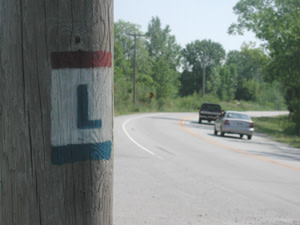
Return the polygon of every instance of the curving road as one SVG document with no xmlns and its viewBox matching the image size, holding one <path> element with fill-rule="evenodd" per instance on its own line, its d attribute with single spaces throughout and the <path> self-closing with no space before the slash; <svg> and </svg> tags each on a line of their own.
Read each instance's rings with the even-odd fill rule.
<svg viewBox="0 0 300 225">
<path fill-rule="evenodd" d="M 236 135 L 227 135 L 223 137 L 213 135 L 213 124 L 197 124 L 197 113 L 155 113 L 151 114 L 139 114 L 115 117 L 115 148 L 114 209 L 114 225 L 140 225 L 144 224 L 157 225 L 179 225 L 192 224 L 215 225 L 242 225 L 246 224 L 263 225 L 300 225 L 300 150 L 286 145 L 271 141 L 262 135 L 255 134 L 252 140 L 241 139 Z M 248 112 L 252 116 L 256 116 L 257 112 Z"/>
</svg>

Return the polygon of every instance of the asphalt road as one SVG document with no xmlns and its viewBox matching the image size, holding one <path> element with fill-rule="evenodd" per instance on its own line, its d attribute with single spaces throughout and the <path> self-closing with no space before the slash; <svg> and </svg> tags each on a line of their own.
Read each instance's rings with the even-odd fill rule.
<svg viewBox="0 0 300 225">
<path fill-rule="evenodd" d="M 240 139 L 238 135 L 227 135 L 223 137 L 213 135 L 213 124 L 198 124 L 197 113 L 157 113 L 153 114 L 139 114 L 116 117 L 114 133 L 115 140 L 114 153 L 114 225 L 179 225 L 192 224 L 215 225 L 247 224 L 260 225 L 300 225 L 300 149 L 293 148 L 286 145 L 274 142 L 259 134 L 254 134 L 252 140 Z M 258 115 L 254 112 L 248 113 L 252 116 Z"/>
</svg>

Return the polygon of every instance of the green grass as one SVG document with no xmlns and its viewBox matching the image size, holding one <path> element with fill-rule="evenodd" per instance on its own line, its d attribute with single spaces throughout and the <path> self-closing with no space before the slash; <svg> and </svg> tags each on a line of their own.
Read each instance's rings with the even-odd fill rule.
<svg viewBox="0 0 300 225">
<path fill-rule="evenodd" d="M 190 96 L 178 98 L 170 99 L 156 100 L 155 98 L 151 101 L 141 103 L 137 101 L 136 106 L 133 106 L 132 101 L 128 100 L 127 102 L 115 102 L 115 116 L 120 115 L 141 112 L 197 112 L 202 103 L 207 102 L 220 104 L 223 110 L 249 111 L 258 111 L 281 110 L 273 106 L 251 102 L 241 101 L 239 102 L 235 100 L 233 101 L 221 101 L 217 98 L 211 95 L 207 95 L 203 98 L 196 94 Z M 283 110 L 287 110 L 284 108 L 280 109 Z"/>
<path fill-rule="evenodd" d="M 295 135 L 295 132 L 292 126 L 288 116 L 278 116 L 280 117 L 267 118 L 269 117 L 252 118 L 255 124 L 255 130 L 259 132 L 267 135 L 273 140 L 288 144 L 295 147 L 300 148 L 300 137 L 299 135 Z"/>
</svg>

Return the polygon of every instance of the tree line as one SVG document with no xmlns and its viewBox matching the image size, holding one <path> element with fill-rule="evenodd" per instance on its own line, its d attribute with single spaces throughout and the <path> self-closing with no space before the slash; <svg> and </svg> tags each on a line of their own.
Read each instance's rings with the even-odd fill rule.
<svg viewBox="0 0 300 225">
<path fill-rule="evenodd" d="M 211 95 L 222 101 L 250 101 L 257 102 L 263 105 L 271 105 L 276 109 L 282 109 L 286 104 L 291 113 L 291 118 L 296 128 L 300 133 L 300 88 L 299 69 L 300 27 L 300 19 L 299 8 L 300 2 L 292 0 L 258 0 L 250 1 L 240 0 L 233 9 L 238 16 L 238 22 L 229 26 L 229 34 L 241 33 L 245 30 L 252 30 L 259 39 L 263 40 L 265 44 L 261 47 L 256 47 L 254 43 L 246 43 L 242 45 L 240 50 L 226 52 L 221 44 L 208 39 L 192 41 L 183 47 L 178 44 L 168 25 L 163 27 L 158 17 L 153 17 L 149 23 L 147 32 L 143 34 L 139 25 L 121 20 L 115 23 L 115 53 L 114 57 L 115 75 L 115 106 L 120 107 L 132 105 L 134 52 L 135 44 L 131 34 L 145 35 L 137 37 L 136 48 L 137 75 L 136 80 L 137 105 L 148 105 L 155 101 L 158 106 L 162 106 L 172 99 L 195 95 L 201 98 L 205 95 Z M 149 97 L 149 93 L 154 93 L 154 99 Z"/>
</svg>

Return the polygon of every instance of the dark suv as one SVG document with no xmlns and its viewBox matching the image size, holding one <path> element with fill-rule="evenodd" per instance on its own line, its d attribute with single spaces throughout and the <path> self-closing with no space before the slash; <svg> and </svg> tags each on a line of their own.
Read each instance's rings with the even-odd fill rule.
<svg viewBox="0 0 300 225">
<path fill-rule="evenodd" d="M 219 115 L 220 117 L 222 113 L 221 106 L 219 104 L 207 103 L 203 103 L 201 107 L 200 106 L 199 115 L 199 123 L 202 123 L 202 120 L 207 120 L 209 122 L 214 121 L 216 120 Z"/>
</svg>

